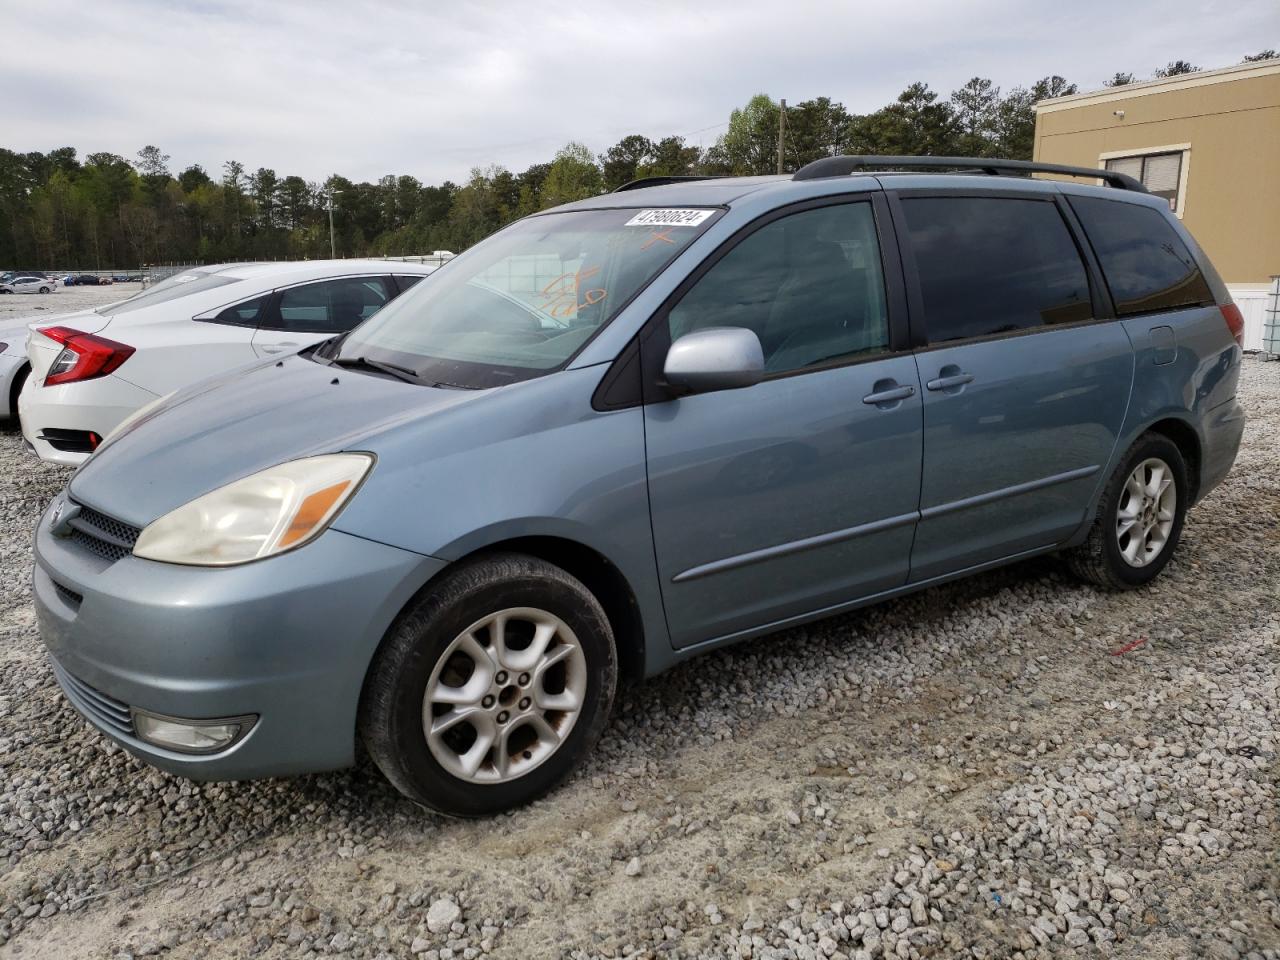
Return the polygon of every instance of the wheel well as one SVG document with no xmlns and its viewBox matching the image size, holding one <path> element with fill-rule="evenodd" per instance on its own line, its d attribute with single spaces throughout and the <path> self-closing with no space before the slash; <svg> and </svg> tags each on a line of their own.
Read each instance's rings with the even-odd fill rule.
<svg viewBox="0 0 1280 960">
<path fill-rule="evenodd" d="M 1186 461 L 1190 491 L 1190 503 L 1196 502 L 1199 492 L 1201 456 L 1199 439 L 1194 429 L 1183 421 L 1175 419 L 1166 419 L 1153 424 L 1147 431 L 1160 434 L 1166 437 L 1176 445 Z"/>
<path fill-rule="evenodd" d="M 633 593 L 626 579 L 618 568 L 600 553 L 575 541 L 549 536 L 533 536 L 512 539 L 490 544 L 461 559 L 466 560 L 494 551 L 514 551 L 534 556 L 556 565 L 581 581 L 603 606 L 614 634 L 617 650 L 620 680 L 630 682 L 642 679 L 644 672 L 644 633 L 642 615 Z"/>
<path fill-rule="evenodd" d="M 11 383 L 9 399 L 8 397 L 10 417 L 17 418 L 17 403 L 18 397 L 30 371 L 30 364 L 24 364 L 16 373 Z"/>
</svg>

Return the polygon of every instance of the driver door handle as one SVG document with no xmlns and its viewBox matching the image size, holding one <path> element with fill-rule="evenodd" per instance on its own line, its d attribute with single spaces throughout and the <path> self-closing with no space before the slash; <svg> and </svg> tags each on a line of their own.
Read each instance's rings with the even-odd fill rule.
<svg viewBox="0 0 1280 960">
<path fill-rule="evenodd" d="M 913 396 L 915 392 L 914 387 L 909 385 L 901 385 L 868 394 L 861 399 L 864 404 L 874 405 L 903 400 Z"/>
</svg>

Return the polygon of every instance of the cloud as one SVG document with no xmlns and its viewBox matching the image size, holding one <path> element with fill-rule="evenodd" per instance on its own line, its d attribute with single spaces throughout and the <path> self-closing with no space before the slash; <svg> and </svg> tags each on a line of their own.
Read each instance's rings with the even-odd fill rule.
<svg viewBox="0 0 1280 960">
<path fill-rule="evenodd" d="M 196 162 L 215 174 L 227 158 L 319 181 L 335 171 L 358 180 L 405 172 L 428 182 L 465 179 L 469 168 L 497 163 L 518 171 L 577 139 L 599 152 L 627 133 L 690 135 L 690 142 L 713 143 L 732 109 L 759 91 L 794 102 L 826 94 L 854 111 L 875 110 L 916 79 L 945 94 L 978 74 L 1007 89 L 1056 72 L 1090 89 L 1120 69 L 1145 77 L 1167 61 L 1183 57 L 1205 67 L 1233 64 L 1280 34 L 1276 0 L 1167 0 L 1156 18 L 1141 9 L 1097 0 L 1050 5 L 987 0 L 921 0 L 908 4 L 702 0 L 698 4 L 641 2 L 546 6 L 503 1 L 451 6 L 390 2 L 204 0 L 180 6 L 157 0 L 45 0 L 39 17 L 8 17 L 0 87 L 11 94 L 3 144 L 17 150 L 46 150 L 68 144 L 85 153 L 104 149 L 131 158 L 148 142 L 171 154 L 174 171 Z"/>
</svg>

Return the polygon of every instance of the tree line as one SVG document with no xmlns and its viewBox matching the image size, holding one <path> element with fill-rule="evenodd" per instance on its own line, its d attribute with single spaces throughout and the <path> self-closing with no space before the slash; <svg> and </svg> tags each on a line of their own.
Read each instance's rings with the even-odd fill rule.
<svg viewBox="0 0 1280 960">
<path fill-rule="evenodd" d="M 517 174 L 498 165 L 474 169 L 465 183 L 424 184 L 411 175 L 387 175 L 375 182 L 355 182 L 336 174 L 321 183 L 262 167 L 251 173 L 240 161 L 225 161 L 215 177 L 198 164 L 171 174 L 168 155 L 147 144 L 133 160 L 105 152 L 90 153 L 81 161 L 73 146 L 23 154 L 0 147 L 0 265 L 40 269 L 124 268 L 146 263 L 328 257 L 330 201 L 338 256 L 423 254 L 442 249 L 459 252 L 513 219 L 563 203 L 608 191 L 638 177 L 695 174 L 755 175 L 777 172 L 780 102 L 760 93 L 730 115 L 723 133 L 705 149 L 680 136 L 627 135 L 598 156 L 582 143 L 568 143 L 549 160 Z M 944 98 L 923 82 L 912 83 L 892 102 L 868 114 L 851 113 L 839 102 L 823 96 L 786 107 L 782 162 L 788 173 L 820 158 L 844 154 L 953 155 L 1031 159 L 1037 100 L 1077 93 L 1077 86 L 1056 75 L 1004 92 L 989 79 L 976 77 Z M 1193 72 L 1200 69 L 1180 59 L 1155 72 L 1158 77 Z M 1109 87 L 1135 82 L 1132 73 L 1116 73 Z M 1272 59 L 1277 51 L 1267 49 L 1245 61 Z"/>
</svg>

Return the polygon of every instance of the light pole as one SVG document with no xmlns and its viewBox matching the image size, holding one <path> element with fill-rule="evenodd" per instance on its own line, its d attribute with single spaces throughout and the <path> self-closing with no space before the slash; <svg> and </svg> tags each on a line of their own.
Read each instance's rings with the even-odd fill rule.
<svg viewBox="0 0 1280 960">
<path fill-rule="evenodd" d="M 341 193 L 330 188 L 327 193 L 327 204 L 329 223 L 329 227 L 331 251 L 331 258 L 336 260 L 336 247 L 333 214 L 333 200 L 334 196 Z"/>
</svg>

